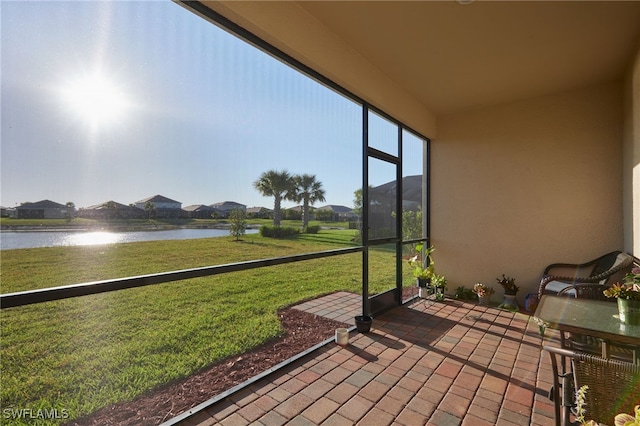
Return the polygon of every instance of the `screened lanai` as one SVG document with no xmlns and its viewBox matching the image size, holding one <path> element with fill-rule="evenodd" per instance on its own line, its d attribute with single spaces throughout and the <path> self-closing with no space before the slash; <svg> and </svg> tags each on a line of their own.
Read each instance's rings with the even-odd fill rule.
<svg viewBox="0 0 640 426">
<path fill-rule="evenodd" d="M 151 257 L 134 264 L 139 252 L 116 257 L 122 246 L 97 250 L 87 259 L 74 250 L 50 259 L 37 251 L 28 261 L 3 252 L 2 282 L 3 360 L 18 372 L 27 360 L 41 358 L 41 372 L 72 365 L 72 371 L 97 371 L 83 388 L 48 375 L 16 376 L 2 397 L 15 412 L 40 406 L 82 418 L 95 406 L 78 395 L 109 389 L 107 406 L 199 369 L 218 359 L 215 329 L 224 323 L 238 323 L 243 315 L 216 316 L 220 308 L 250 300 L 256 321 L 271 328 L 254 333 L 250 323 L 235 331 L 243 347 L 259 344 L 261 337 L 278 334 L 276 307 L 299 305 L 316 313 L 333 293 L 350 302 L 344 323 L 351 328 L 354 314 L 374 315 L 372 334 L 350 333 L 350 347 L 337 347 L 330 339 L 276 372 L 224 396 L 205 395 L 199 409 L 165 416 L 163 422 L 191 424 L 356 424 L 483 424 L 550 424 L 553 414 L 546 392 L 550 383 L 548 364 L 540 357 L 542 340 L 530 315 L 480 307 L 451 297 L 455 287 L 491 282 L 504 273 L 518 278 L 520 303 L 537 288 L 543 267 L 557 261 L 583 262 L 615 249 L 637 255 L 640 246 L 638 105 L 640 2 L 173 2 L 169 4 L 125 2 L 99 6 L 94 18 L 88 4 L 3 4 L 3 53 L 17 59 L 12 75 L 3 60 L 3 81 L 32 89 L 72 73 L 68 68 L 40 77 L 61 57 L 38 50 L 46 66 L 23 58 L 22 22 L 36 24 L 29 37 L 42 46 L 55 34 L 81 34 L 102 44 L 76 43 L 76 60 L 108 52 L 120 66 L 110 70 L 125 93 L 138 96 L 119 107 L 129 113 L 105 127 L 95 116 L 79 118 L 78 109 L 46 116 L 43 102 L 12 109 L 3 101 L 3 200 L 68 197 L 80 208 L 113 199 L 126 205 L 156 192 L 195 205 L 233 201 L 270 205 L 272 198 L 259 198 L 254 183 L 267 169 L 313 174 L 324 184 L 326 203 L 352 207 L 356 218 L 348 240 L 331 236 L 302 246 L 269 248 L 247 236 L 252 245 L 238 252 L 189 242 L 170 251 L 190 255 L 188 260 L 145 249 Z M 418 299 L 408 260 L 421 242 L 434 246 L 438 271 L 449 279 L 448 302 L 438 304 Z M 16 146 L 52 134 L 59 149 L 31 150 L 44 154 L 18 160 Z M 70 399 L 32 398 L 22 384 L 31 380 L 58 395 L 70 392 Z M 63 173 L 45 172 L 45 165 L 74 152 L 84 155 Z M 179 366 L 137 389 L 150 364 Z M 18 110 L 44 113 L 31 126 L 9 126 Z M 23 324 L 37 325 L 41 347 L 25 347 Z M 67 25 L 71 9 L 88 13 L 79 24 Z M 120 342 L 142 338 L 142 347 L 120 349 Z M 183 346 L 199 347 L 188 358 L 179 355 Z M 157 56 L 144 62 L 133 59 L 152 50 Z M 142 15 L 151 19 L 147 31 L 138 30 Z M 12 192 L 21 180 L 29 184 L 20 195 Z M 159 339 L 154 331 L 164 326 L 172 332 Z M 63 339 L 49 332 L 53 317 Z M 90 353 L 81 360 L 74 358 L 80 346 Z M 415 226 L 409 233 L 405 217 L 413 217 Z M 56 271 L 39 269 L 38 258 Z M 125 183 L 103 184 L 124 175 Z M 22 167 L 9 173 L 9 161 Z M 46 176 L 69 176 L 60 182 Z M 270 285 L 273 291 L 251 292 Z M 27 80 L 37 73 L 40 83 Z"/>
</svg>

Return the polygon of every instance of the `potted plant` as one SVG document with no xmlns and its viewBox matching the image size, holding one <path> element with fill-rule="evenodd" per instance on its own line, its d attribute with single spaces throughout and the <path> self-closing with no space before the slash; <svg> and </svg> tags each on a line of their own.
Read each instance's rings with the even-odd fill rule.
<svg viewBox="0 0 640 426">
<path fill-rule="evenodd" d="M 444 276 L 433 273 L 431 280 L 431 284 L 434 290 L 435 294 L 435 299 L 438 301 L 443 301 L 445 298 L 445 290 L 447 287 L 447 280 Z"/>
<path fill-rule="evenodd" d="M 434 263 L 431 255 L 435 249 L 431 247 L 426 248 L 424 252 L 424 258 L 420 260 L 423 244 L 417 244 L 416 249 L 419 253 L 409 259 L 409 264 L 413 269 L 413 275 L 416 279 L 416 282 L 419 289 L 419 296 L 424 298 L 427 297 L 431 288 L 431 282 L 434 275 Z"/>
<path fill-rule="evenodd" d="M 583 426 L 607 426 L 593 420 L 586 420 L 585 418 L 586 394 L 589 389 L 589 385 L 582 385 L 576 392 L 576 398 L 575 396 L 576 405 L 575 410 L 576 422 Z M 635 405 L 634 410 L 635 416 L 625 413 L 620 413 L 614 416 L 614 426 L 640 426 L 640 405 Z"/>
<path fill-rule="evenodd" d="M 617 283 L 603 292 L 606 297 L 618 299 L 617 300 L 620 319 L 623 324 L 640 325 L 640 268 L 633 268 L 631 272 L 626 275 L 624 283 Z"/>
<path fill-rule="evenodd" d="M 519 287 L 515 283 L 515 278 L 509 277 L 502 273 L 502 278 L 496 278 L 497 282 L 504 288 L 504 298 L 503 303 L 498 307 L 510 310 L 515 311 L 519 310 L 516 297 Z"/>
<path fill-rule="evenodd" d="M 478 297 L 478 305 L 488 305 L 489 303 L 490 296 L 496 292 L 492 288 L 488 287 L 483 284 L 479 282 L 473 285 L 473 291 Z"/>
</svg>

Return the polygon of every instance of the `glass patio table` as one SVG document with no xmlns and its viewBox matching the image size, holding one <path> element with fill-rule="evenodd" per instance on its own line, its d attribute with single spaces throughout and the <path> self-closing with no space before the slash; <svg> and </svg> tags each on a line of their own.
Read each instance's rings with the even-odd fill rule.
<svg viewBox="0 0 640 426">
<path fill-rule="evenodd" d="M 560 331 L 560 344 L 562 348 L 558 352 L 545 346 L 545 350 L 550 352 L 554 374 L 554 386 L 550 391 L 550 398 L 553 394 L 556 421 L 556 425 L 570 425 L 570 410 L 574 403 L 575 393 L 572 368 L 567 369 L 567 357 L 572 351 L 576 335 L 583 336 L 588 336 L 601 344 L 587 349 L 587 353 L 594 351 L 601 351 L 602 358 L 612 358 L 611 348 L 614 349 L 613 357 L 619 356 L 621 348 L 629 354 L 624 357 L 635 364 L 639 364 L 640 342 L 640 326 L 621 323 L 618 312 L 617 303 L 599 300 L 579 299 L 559 296 L 543 295 L 534 314 L 534 318 L 541 328 L 542 336 L 546 327 Z M 561 357 L 561 371 L 558 372 L 554 352 L 559 353 Z M 568 339 L 565 334 L 571 335 Z"/>
<path fill-rule="evenodd" d="M 617 303 L 599 300 L 582 299 L 545 295 L 541 299 L 534 314 L 536 321 L 543 326 L 561 331 L 561 337 L 566 332 L 589 336 L 596 338 L 602 342 L 602 358 L 609 358 L 610 345 L 620 345 L 634 348 L 633 353 L 634 362 L 638 361 L 638 350 L 640 346 L 640 325 L 629 325 L 621 323 L 618 313 Z"/>
</svg>

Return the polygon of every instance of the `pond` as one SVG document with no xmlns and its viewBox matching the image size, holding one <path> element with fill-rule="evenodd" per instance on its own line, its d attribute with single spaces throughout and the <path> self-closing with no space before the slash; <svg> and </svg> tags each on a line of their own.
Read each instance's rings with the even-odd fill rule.
<svg viewBox="0 0 640 426">
<path fill-rule="evenodd" d="M 117 231 L 36 231 L 4 232 L 0 233 L 0 250 L 45 247 L 94 245 L 163 240 L 194 239 L 230 236 L 229 230 L 224 229 L 175 229 L 171 230 L 145 231 L 131 231 L 127 232 Z M 258 233 L 257 229 L 247 229 L 246 234 Z"/>
</svg>

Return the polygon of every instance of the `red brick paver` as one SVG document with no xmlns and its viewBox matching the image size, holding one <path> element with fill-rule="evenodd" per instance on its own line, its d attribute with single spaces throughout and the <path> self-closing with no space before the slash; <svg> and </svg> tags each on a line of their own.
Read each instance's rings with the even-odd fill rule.
<svg viewBox="0 0 640 426">
<path fill-rule="evenodd" d="M 554 424 L 553 404 L 546 396 L 551 384 L 551 372 L 547 357 L 541 354 L 542 341 L 536 323 L 527 315 L 457 301 L 433 302 L 418 299 L 375 318 L 371 332 L 366 334 L 351 332 L 348 346 L 344 347 L 329 343 L 234 395 L 227 397 L 179 424 L 188 425 L 229 424 L 352 425 L 550 425 Z M 353 324 L 353 317 L 360 312 L 361 296 L 346 293 L 337 293 L 301 304 L 297 308 Z"/>
</svg>

